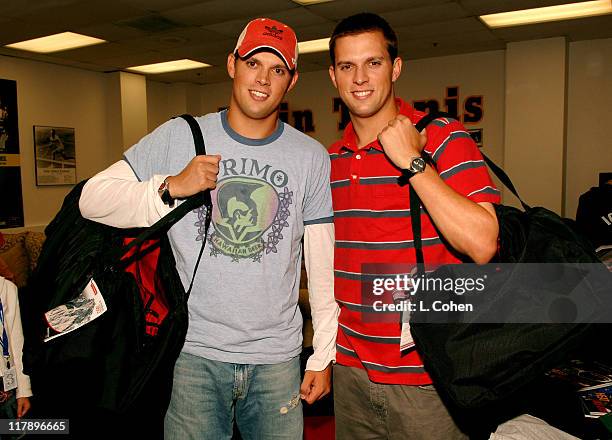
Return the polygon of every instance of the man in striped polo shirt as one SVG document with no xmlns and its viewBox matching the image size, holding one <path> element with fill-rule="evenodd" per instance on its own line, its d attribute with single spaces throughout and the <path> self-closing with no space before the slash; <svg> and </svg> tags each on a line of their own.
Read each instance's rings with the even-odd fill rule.
<svg viewBox="0 0 612 440">
<path fill-rule="evenodd" d="M 467 261 L 486 263 L 497 250 L 498 225 L 492 203 L 499 203 L 499 192 L 494 186 L 478 149 L 459 121 L 443 118 L 436 120 L 420 134 L 413 125 L 424 115 L 394 95 L 393 85 L 401 73 L 402 60 L 397 57 L 397 37 L 387 22 L 376 14 L 362 13 L 344 19 L 335 28 L 330 41 L 331 66 L 329 70 L 332 81 L 350 112 L 351 119 L 341 140 L 333 144 L 329 150 L 332 161 L 331 182 L 336 236 L 335 263 L 335 297 L 341 308 L 337 341 L 337 364 L 333 370 L 337 439 L 386 438 L 442 439 L 463 438 L 438 396 L 416 350 L 400 354 L 400 313 L 385 314 L 387 319 L 376 319 L 371 305 L 362 298 L 362 284 L 367 278 L 369 264 L 384 267 L 416 261 L 411 226 L 408 186 L 399 186 L 397 177 L 404 173 L 420 197 L 424 208 L 421 221 L 425 262 L 446 264 Z M 435 167 L 419 160 L 424 150 L 434 159 Z"/>
</svg>

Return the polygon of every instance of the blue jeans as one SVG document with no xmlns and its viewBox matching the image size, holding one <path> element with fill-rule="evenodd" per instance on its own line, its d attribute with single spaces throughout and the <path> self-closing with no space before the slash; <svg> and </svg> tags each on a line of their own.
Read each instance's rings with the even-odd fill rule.
<svg viewBox="0 0 612 440">
<path fill-rule="evenodd" d="M 293 440 L 302 438 L 303 426 L 302 406 L 299 395 L 300 381 L 299 356 L 285 363 L 266 365 L 249 365 L 220 362 L 185 353 L 181 353 L 175 366 L 171 401 L 165 419 L 164 434 L 165 440 L 211 440 L 231 439 L 235 420 L 243 440 L 258 439 L 280 439 Z"/>
</svg>

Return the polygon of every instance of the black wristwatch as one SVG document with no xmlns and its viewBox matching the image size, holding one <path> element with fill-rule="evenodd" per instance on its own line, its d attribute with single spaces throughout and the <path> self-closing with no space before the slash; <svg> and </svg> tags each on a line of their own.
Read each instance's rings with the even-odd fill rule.
<svg viewBox="0 0 612 440">
<path fill-rule="evenodd" d="M 169 182 L 168 184 L 167 179 L 165 179 L 162 183 L 158 189 L 158 193 L 163 203 L 167 205 L 171 208 L 173 208 L 175 203 L 175 199 L 170 195 L 169 186 Z"/>
<path fill-rule="evenodd" d="M 402 186 L 408 183 L 408 180 L 417 174 L 421 173 L 425 170 L 426 164 L 426 160 L 422 157 L 414 157 L 411 162 L 409 168 L 400 170 L 402 174 L 398 181 Z"/>
</svg>

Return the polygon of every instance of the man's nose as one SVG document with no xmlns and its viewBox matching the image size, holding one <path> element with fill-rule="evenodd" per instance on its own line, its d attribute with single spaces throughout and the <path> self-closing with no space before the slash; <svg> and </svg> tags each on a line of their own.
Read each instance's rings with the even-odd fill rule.
<svg viewBox="0 0 612 440">
<path fill-rule="evenodd" d="M 269 76 L 269 72 L 265 69 L 261 69 L 258 73 L 257 78 L 256 80 L 258 84 L 263 85 L 269 85 L 270 83 Z"/>
<path fill-rule="evenodd" d="M 363 84 L 368 82 L 368 78 L 367 71 L 365 68 L 357 66 L 355 70 L 354 78 L 353 80 L 355 84 L 359 85 L 363 85 Z"/>
</svg>

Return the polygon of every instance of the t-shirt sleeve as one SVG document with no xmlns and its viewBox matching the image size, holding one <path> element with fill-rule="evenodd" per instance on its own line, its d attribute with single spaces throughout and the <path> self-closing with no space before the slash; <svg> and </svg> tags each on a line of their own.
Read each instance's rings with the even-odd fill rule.
<svg viewBox="0 0 612 440">
<path fill-rule="evenodd" d="M 311 165 L 306 188 L 303 215 L 304 225 L 327 223 L 333 223 L 333 215 L 331 194 L 330 181 L 330 174 L 331 166 L 329 156 L 327 152 L 323 146 L 319 146 L 316 153 L 313 156 L 313 162 Z"/>
<path fill-rule="evenodd" d="M 476 203 L 483 202 L 500 203 L 500 192 L 496 187 L 490 176 L 485 162 L 477 146 L 462 124 L 458 121 L 450 118 L 437 118 L 427 130 L 430 138 L 425 149 L 431 156 L 435 164 L 440 177 L 455 191 Z"/>
<path fill-rule="evenodd" d="M 124 152 L 124 158 L 133 170 L 139 181 L 146 181 L 150 179 L 155 175 L 165 174 L 169 174 L 168 170 L 166 165 L 170 162 L 171 147 L 171 139 L 176 126 L 176 120 L 169 120 L 144 137 L 137 143 Z"/>
</svg>

